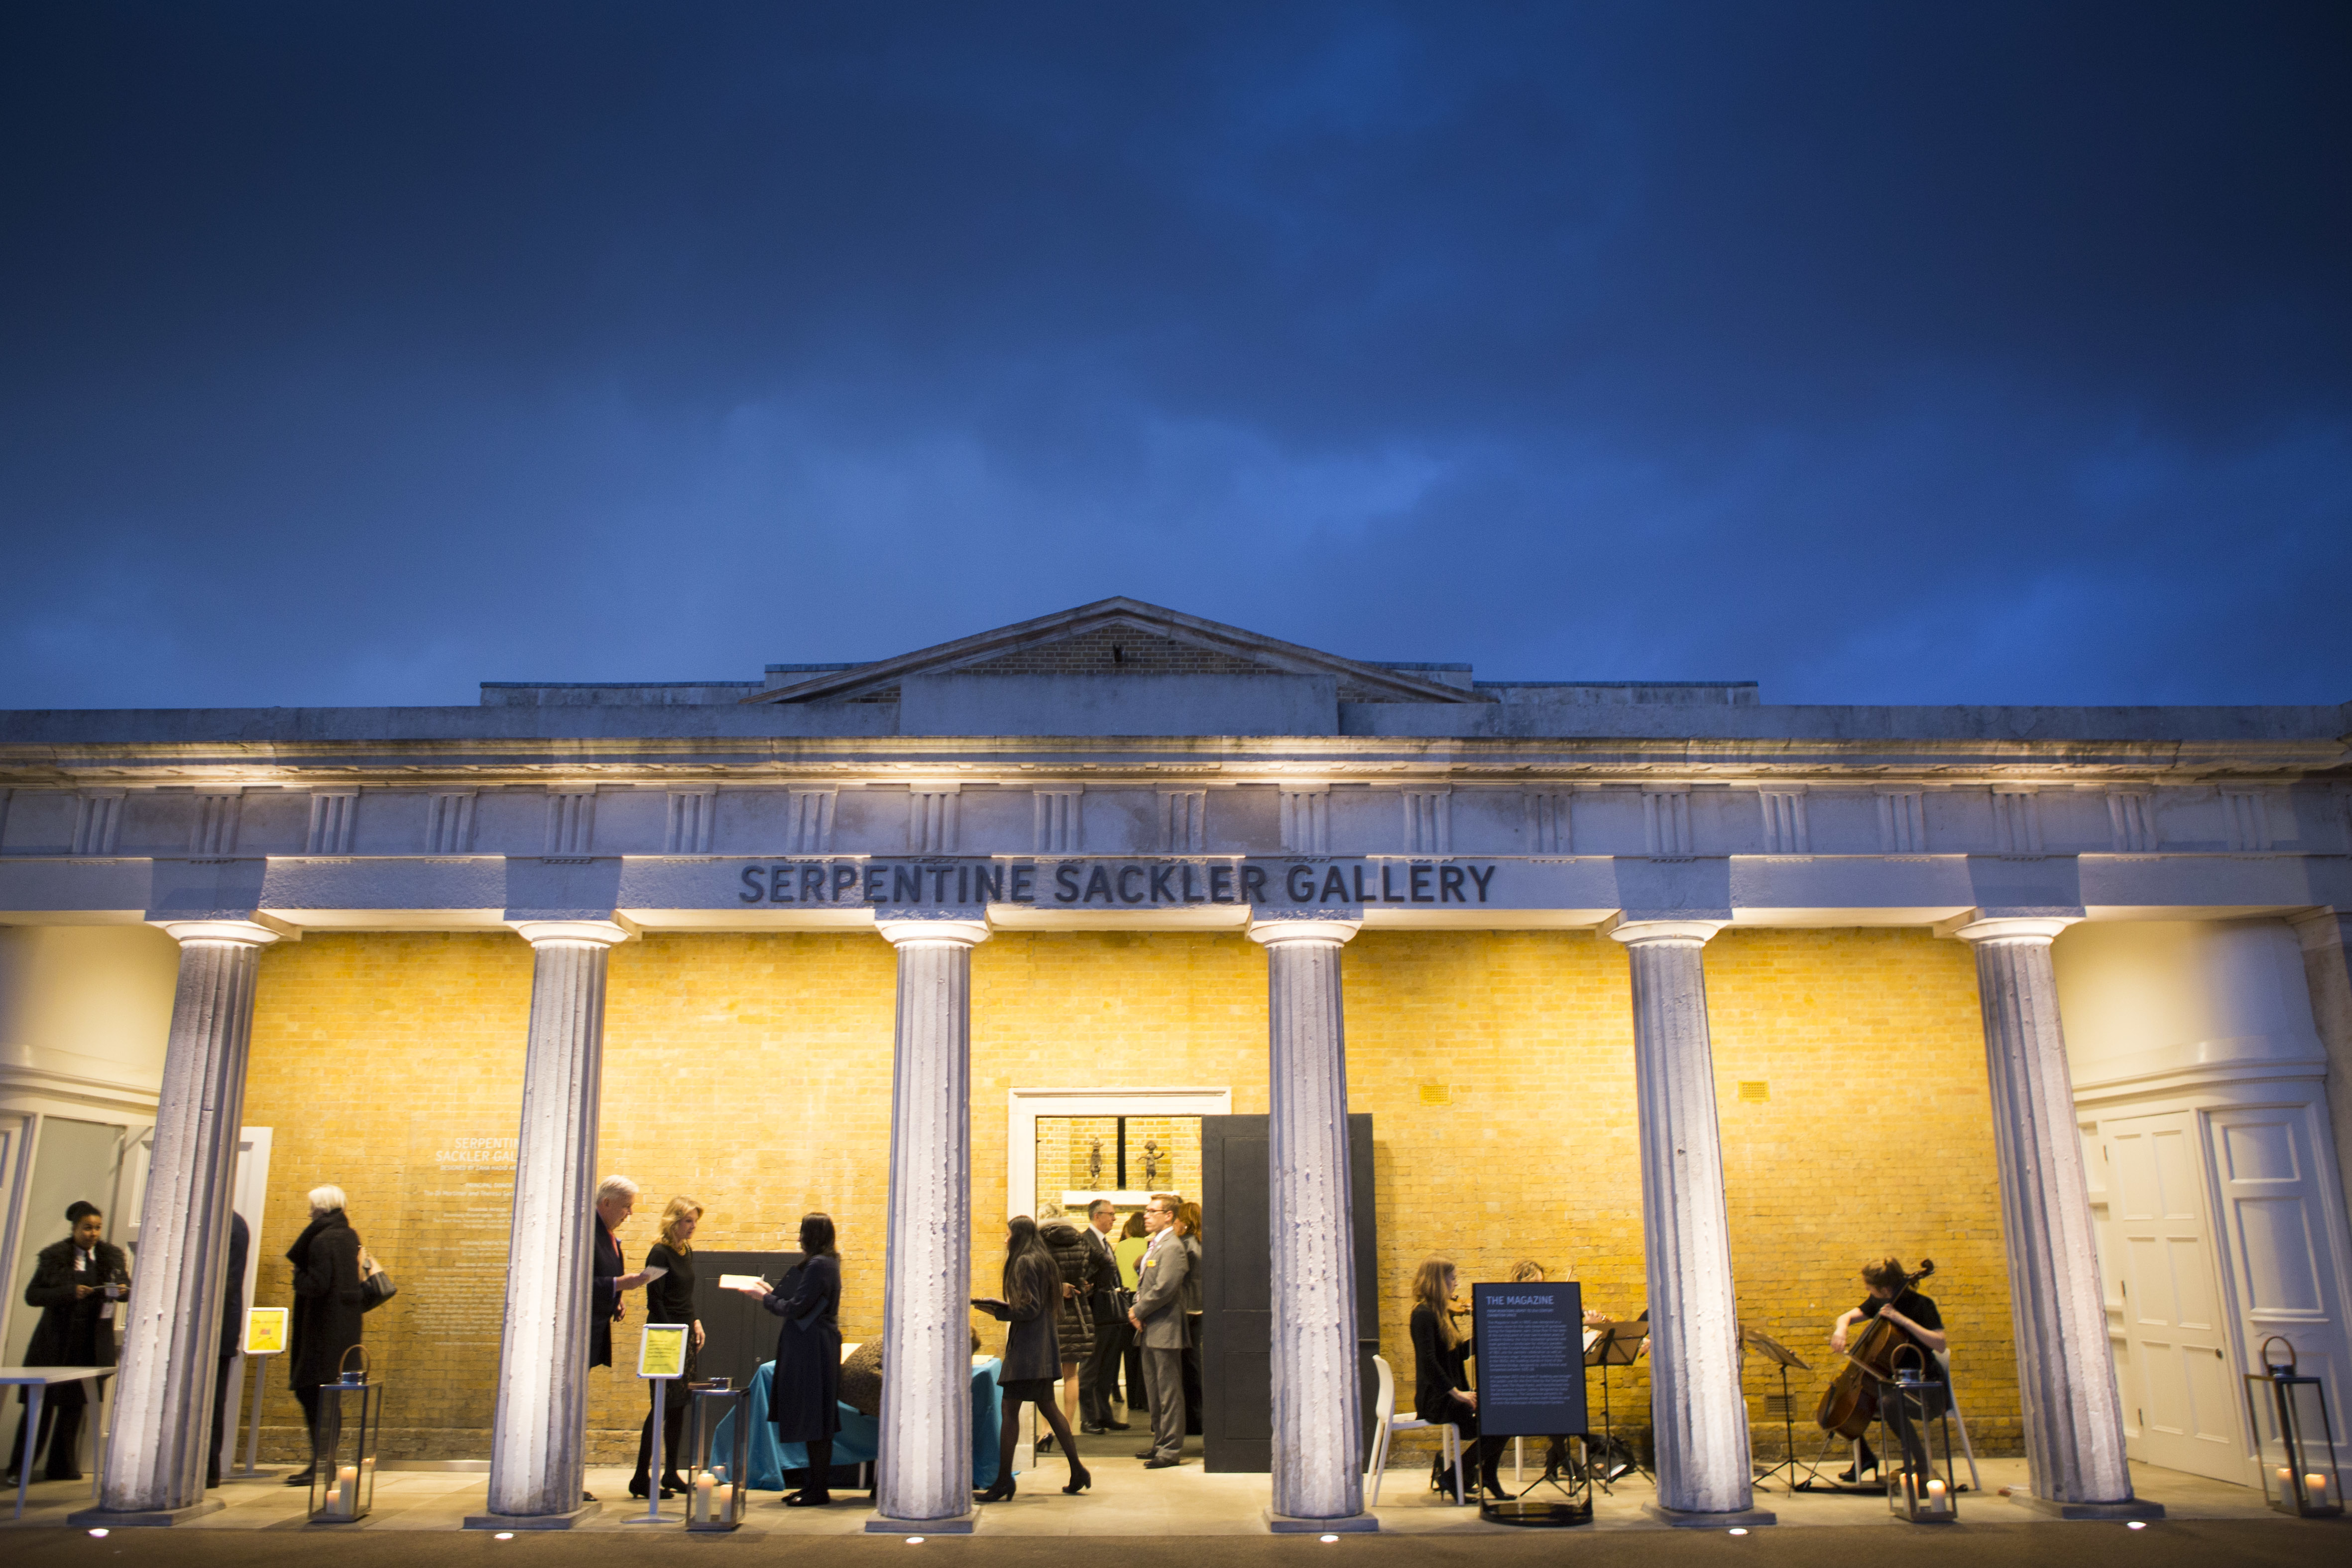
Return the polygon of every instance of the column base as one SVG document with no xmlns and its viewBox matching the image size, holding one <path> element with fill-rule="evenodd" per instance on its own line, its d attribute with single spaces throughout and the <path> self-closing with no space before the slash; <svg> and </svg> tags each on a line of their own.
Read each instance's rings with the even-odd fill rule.
<svg viewBox="0 0 2352 1568">
<path fill-rule="evenodd" d="M 100 1508 L 82 1510 L 68 1515 L 67 1524 L 76 1528 L 123 1528 L 164 1527 L 186 1521 L 226 1507 L 222 1500 L 208 1498 L 199 1502 L 176 1509 L 137 1510 L 114 1510 Z"/>
<path fill-rule="evenodd" d="M 571 1530 L 601 1510 L 602 1502 L 585 1502 L 568 1511 L 555 1514 L 525 1516 L 489 1513 L 467 1515 L 462 1528 L 471 1531 L 561 1531 Z"/>
<path fill-rule="evenodd" d="M 974 1533 L 979 1518 L 978 1509 L 972 1509 L 962 1514 L 941 1519 L 922 1521 L 890 1519 L 877 1513 L 867 1516 L 863 1527 L 866 1533 L 908 1536 L 918 1535 L 962 1535 Z"/>
<path fill-rule="evenodd" d="M 1653 1519 L 1674 1528 L 1701 1530 L 1768 1527 L 1777 1524 L 1777 1515 L 1771 1510 L 1754 1509 L 1725 1512 L 1701 1512 L 1675 1510 L 1653 1503 L 1643 1505 L 1642 1511 Z"/>
<path fill-rule="evenodd" d="M 1278 1514 L 1269 1507 L 1261 1512 L 1271 1533 L 1282 1534 L 1363 1533 L 1378 1532 L 1381 1527 L 1377 1517 L 1369 1511 L 1334 1519 L 1315 1519 Z"/>
<path fill-rule="evenodd" d="M 2105 1521 L 2152 1520 L 2165 1517 L 2164 1505 L 2150 1500 L 2136 1499 L 2119 1502 L 2069 1502 L 2013 1491 L 2011 1500 L 2048 1515 L 2065 1520 Z"/>
</svg>

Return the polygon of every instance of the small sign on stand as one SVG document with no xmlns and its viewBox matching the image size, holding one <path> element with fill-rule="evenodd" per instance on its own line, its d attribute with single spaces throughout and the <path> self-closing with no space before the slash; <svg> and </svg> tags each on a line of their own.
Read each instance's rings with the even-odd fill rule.
<svg viewBox="0 0 2352 1568">
<path fill-rule="evenodd" d="M 687 1367 L 688 1325 L 648 1323 L 643 1326 L 637 1376 L 653 1381 L 651 1424 L 651 1450 L 647 1472 L 647 1514 L 636 1517 L 639 1522 L 657 1522 L 662 1520 L 660 1479 L 666 1468 L 665 1441 L 666 1392 L 668 1381 L 683 1377 Z"/>
<path fill-rule="evenodd" d="M 245 1464 L 241 1469 L 231 1469 L 230 1474 L 241 1479 L 253 1479 L 265 1474 L 257 1467 L 268 1361 L 286 1352 L 289 1344 L 290 1309 L 280 1307 L 255 1307 L 247 1309 L 240 1336 L 240 1357 L 254 1368 L 252 1410 Z M 236 1371 L 242 1384 L 243 1365 Z"/>
</svg>

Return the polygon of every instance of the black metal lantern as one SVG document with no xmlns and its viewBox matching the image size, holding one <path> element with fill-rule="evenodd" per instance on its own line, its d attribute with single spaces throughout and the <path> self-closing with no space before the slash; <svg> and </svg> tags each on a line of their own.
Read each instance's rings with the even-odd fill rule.
<svg viewBox="0 0 2352 1568">
<path fill-rule="evenodd" d="M 1882 1458 L 1890 1510 L 1896 1518 L 1921 1524 L 1955 1522 L 1958 1517 L 1956 1479 L 1953 1468 L 1948 1415 L 1950 1401 L 1946 1384 L 1927 1375 L 1923 1355 L 1915 1346 L 1899 1346 L 1895 1356 L 1895 1380 L 1877 1383 L 1880 1415 L 1889 1452 Z M 1917 1364 L 1904 1364 L 1906 1354 Z"/>
<path fill-rule="evenodd" d="M 740 1527 L 748 1503 L 750 1424 L 743 1396 L 747 1390 L 731 1386 L 729 1378 L 718 1378 L 688 1386 L 692 1408 L 688 1477 L 690 1490 L 686 1528 L 690 1531 L 728 1531 Z M 722 1458 L 712 1454 L 719 1428 L 733 1414 L 730 1452 Z"/>
<path fill-rule="evenodd" d="M 372 1510 L 383 1384 L 371 1376 L 364 1346 L 353 1346 L 345 1355 L 337 1381 L 318 1387 L 317 1427 L 309 1498 L 309 1518 L 315 1522 L 354 1522 Z M 361 1358 L 356 1369 L 349 1364 L 354 1353 Z"/>
<path fill-rule="evenodd" d="M 2251 1415 L 2266 1501 L 2274 1510 L 2301 1517 L 2330 1517 L 2343 1514 L 2341 1479 L 2335 1458 L 2336 1446 L 2322 1379 L 2297 1375 L 2294 1348 L 2282 1336 L 2272 1336 L 2262 1346 L 2263 1371 L 2246 1374 Z M 2273 1345 L 2284 1347 L 2284 1362 L 2273 1360 Z"/>
</svg>

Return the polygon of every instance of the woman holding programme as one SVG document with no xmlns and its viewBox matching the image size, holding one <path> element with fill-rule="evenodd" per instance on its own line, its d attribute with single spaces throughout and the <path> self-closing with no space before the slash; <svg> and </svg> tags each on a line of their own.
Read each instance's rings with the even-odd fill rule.
<svg viewBox="0 0 2352 1568">
<path fill-rule="evenodd" d="M 1037 1405 L 1069 1462 L 1069 1482 L 1061 1489 L 1074 1495 L 1085 1491 L 1092 1480 L 1076 1451 L 1071 1426 L 1054 1397 L 1054 1382 L 1064 1357 L 1056 1336 L 1056 1321 L 1063 1296 L 1063 1274 L 1031 1217 L 1022 1215 L 1010 1220 L 1001 1302 L 974 1302 L 977 1307 L 1010 1322 L 1000 1382 L 1003 1411 L 999 1450 L 999 1470 L 992 1485 L 978 1496 L 982 1503 L 1011 1500 L 1016 1493 L 1012 1461 L 1019 1433 L 1019 1412 L 1024 1402 Z"/>
<path fill-rule="evenodd" d="M 41 1249 L 24 1295 L 25 1304 L 41 1309 L 41 1317 L 24 1350 L 23 1363 L 28 1367 L 112 1366 L 116 1359 L 111 1321 L 129 1278 L 123 1250 L 103 1240 L 104 1215 L 93 1204 L 78 1200 L 65 1211 L 71 1235 Z M 47 1444 L 46 1479 L 80 1480 L 78 1458 L 79 1430 L 88 1399 L 83 1381 L 53 1385 L 47 1393 L 38 1431 L 27 1434 L 22 1417 L 7 1468 L 9 1484 L 15 1485 L 20 1469 L 29 1468 L 45 1440 Z M 27 1390 L 18 1389 L 19 1402 L 28 1401 Z"/>
<path fill-rule="evenodd" d="M 677 1464 L 688 1399 L 685 1387 L 695 1377 L 697 1358 L 706 1337 L 696 1313 L 692 1238 L 703 1211 L 692 1199 L 678 1195 L 666 1205 L 659 1226 L 659 1239 L 646 1253 L 643 1274 L 654 1276 L 647 1285 L 646 1322 L 689 1325 L 684 1376 L 671 1380 L 664 1396 L 664 1471 L 659 1484 L 665 1500 L 686 1490 L 688 1484 L 677 1474 Z M 643 1427 L 630 1496 L 642 1499 L 648 1495 L 653 1419 L 650 1407 Z M 657 1380 L 646 1379 L 649 1401 Z"/>
<path fill-rule="evenodd" d="M 1479 1484 L 1486 1493 L 1507 1500 L 1496 1473 L 1504 1439 L 1478 1436 L 1475 1393 L 1468 1385 L 1464 1367 L 1474 1350 L 1473 1338 L 1457 1331 L 1450 1308 L 1457 1289 L 1456 1268 L 1451 1261 L 1432 1257 L 1416 1269 L 1410 1324 L 1416 1365 L 1416 1416 L 1433 1425 L 1452 1424 L 1466 1445 L 1475 1439 Z"/>
<path fill-rule="evenodd" d="M 774 1291 L 761 1286 L 741 1287 L 781 1321 L 770 1398 L 770 1416 L 778 1442 L 804 1444 L 808 1461 L 807 1484 L 783 1498 L 785 1507 L 829 1506 L 833 1441 L 840 1427 L 838 1402 L 842 1340 L 837 1321 L 841 1275 L 834 1224 L 829 1215 L 819 1211 L 803 1216 L 799 1231 L 799 1248 L 804 1260 L 787 1272 Z"/>
</svg>

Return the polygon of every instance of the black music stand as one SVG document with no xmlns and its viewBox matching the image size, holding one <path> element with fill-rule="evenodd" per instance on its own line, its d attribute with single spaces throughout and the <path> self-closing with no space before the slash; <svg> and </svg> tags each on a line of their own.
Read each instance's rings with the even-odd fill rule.
<svg viewBox="0 0 2352 1568">
<path fill-rule="evenodd" d="M 1758 1331 L 1743 1330 L 1740 1338 L 1743 1353 L 1751 1347 L 1776 1365 L 1782 1386 L 1785 1452 L 1783 1460 L 1758 1470 L 1754 1479 L 1759 1485 L 1785 1468 L 1790 1491 L 1799 1489 L 1799 1468 L 1804 1468 L 1809 1479 L 1818 1480 L 1818 1468 L 1800 1458 L 1794 1443 L 1793 1402 L 1789 1384 L 1790 1370 L 1812 1370 L 1801 1358 L 1772 1338 Z"/>
<path fill-rule="evenodd" d="M 1630 1366 L 1635 1361 L 1650 1332 L 1647 1321 L 1638 1321 L 1592 1325 L 1599 1335 L 1584 1352 L 1584 1365 L 1601 1368 L 1605 1443 L 1599 1458 L 1589 1457 L 1594 1483 L 1613 1495 L 1607 1467 L 1618 1443 L 1613 1436 L 1608 1369 L 1613 1366 Z M 1654 1481 L 1654 1478 L 1626 1446 L 1633 1470 Z"/>
</svg>

